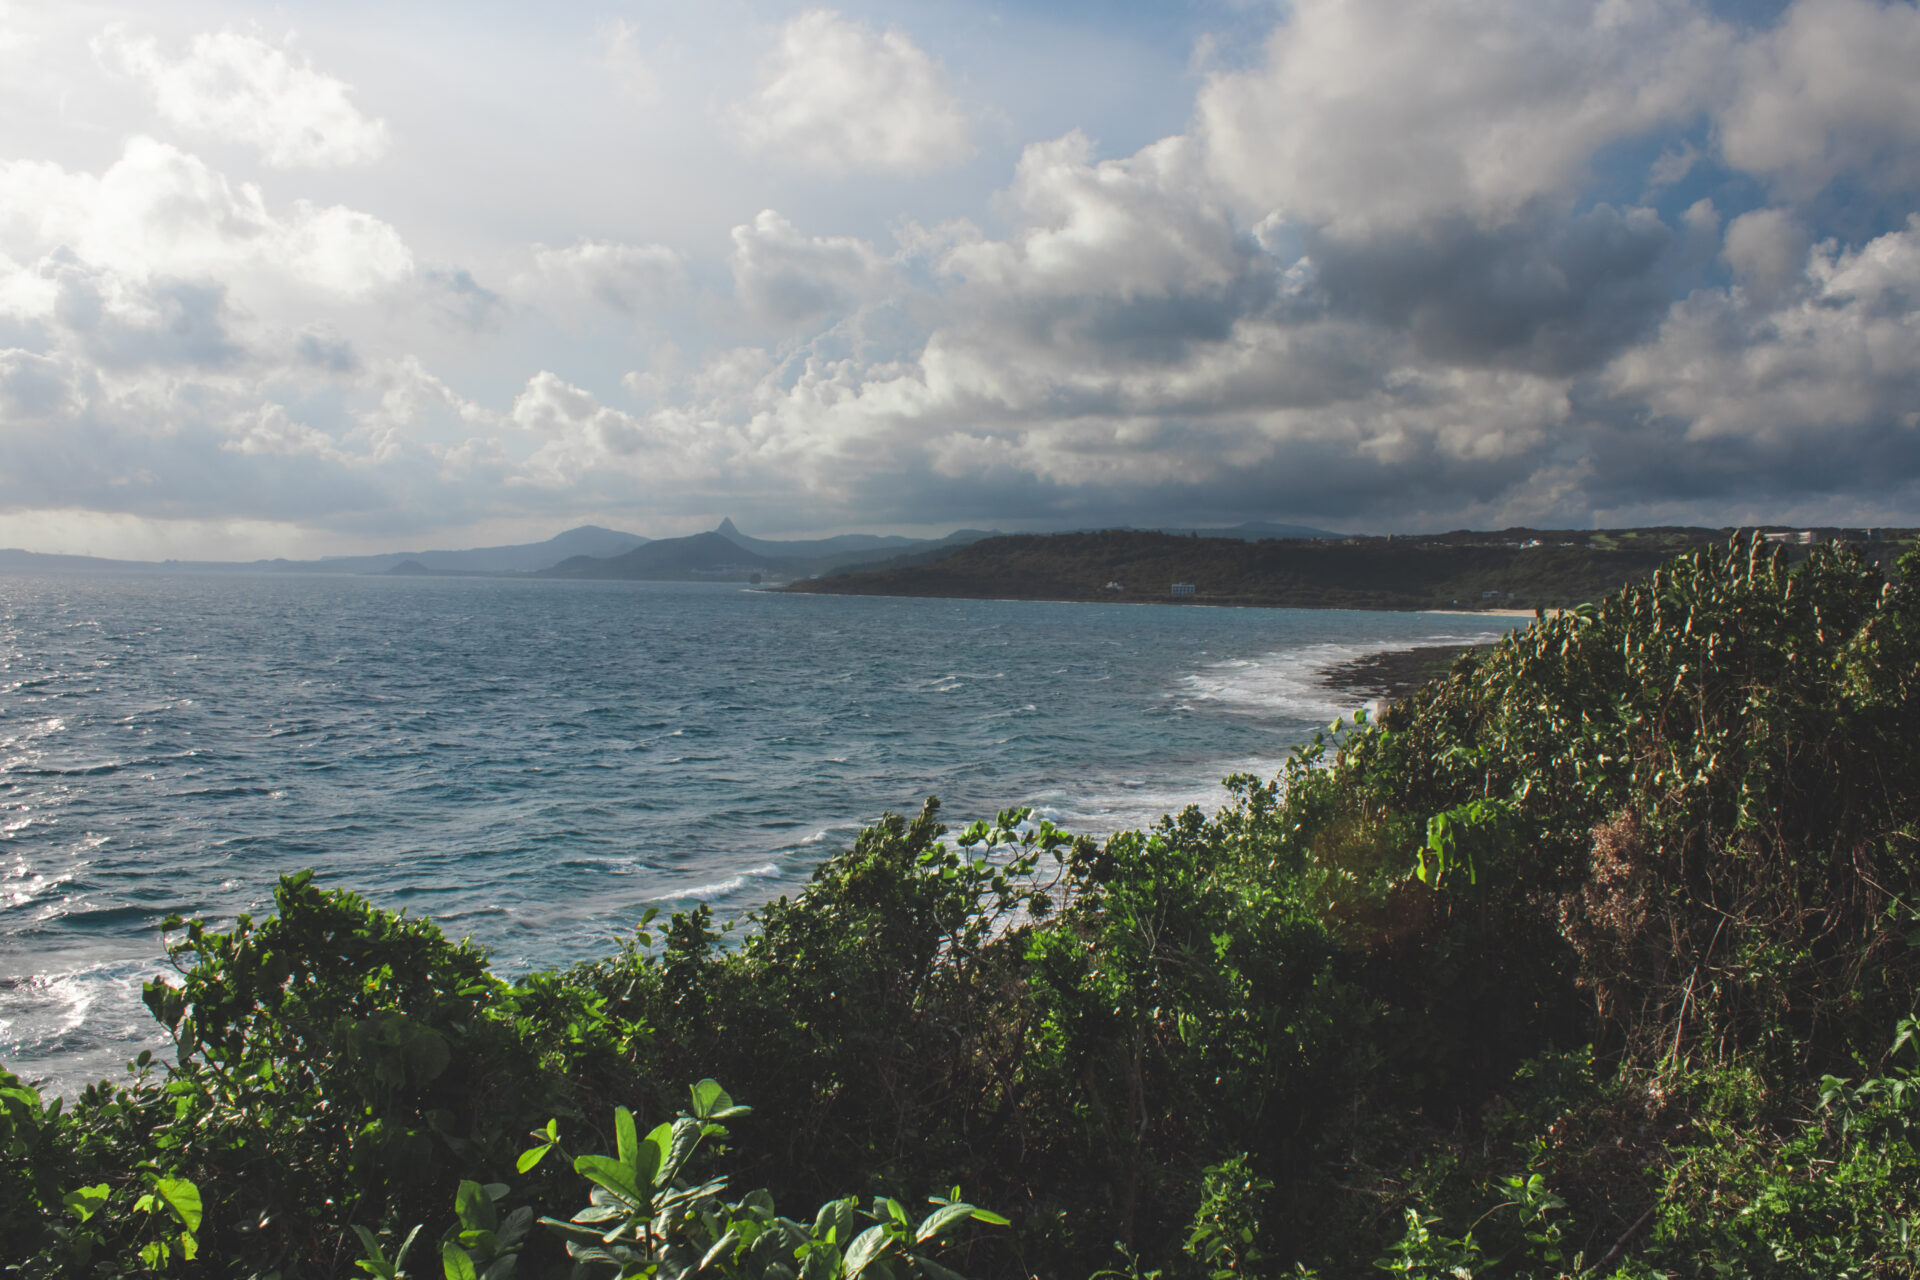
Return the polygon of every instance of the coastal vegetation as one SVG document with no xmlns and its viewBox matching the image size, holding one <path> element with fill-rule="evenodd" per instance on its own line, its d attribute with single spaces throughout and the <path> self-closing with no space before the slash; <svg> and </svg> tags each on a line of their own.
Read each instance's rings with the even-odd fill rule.
<svg viewBox="0 0 1920 1280">
<path fill-rule="evenodd" d="M 1780 546 L 1742 540 L 1698 547 L 1637 580 L 1474 652 L 1370 722 L 1337 725 L 1299 748 L 1280 777 L 1232 779 L 1232 804 L 1094 842 L 1012 810 L 955 832 L 932 803 L 872 825 L 795 896 L 728 924 L 704 910 L 642 920 L 617 954 L 568 970 L 503 980 L 480 949 L 300 873 L 281 881 L 270 918 L 167 926 L 175 978 L 146 992 L 178 1051 L 62 1103 L 0 1076 L 0 1263 L 19 1275 L 598 1276 L 1148 1277 L 1900 1277 L 1920 1270 L 1920 551 L 1890 577 L 1853 547 L 1819 545 L 1792 567 Z"/>
</svg>

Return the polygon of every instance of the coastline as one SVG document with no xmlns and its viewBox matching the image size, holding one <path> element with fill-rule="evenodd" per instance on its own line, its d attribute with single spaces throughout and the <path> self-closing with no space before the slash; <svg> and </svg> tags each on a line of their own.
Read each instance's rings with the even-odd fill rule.
<svg viewBox="0 0 1920 1280">
<path fill-rule="evenodd" d="M 1326 667 L 1316 673 L 1322 687 L 1369 701 L 1396 702 L 1434 679 L 1444 677 L 1458 658 L 1467 653 L 1485 649 L 1488 645 L 1464 644 L 1413 647 L 1378 651 Z"/>
<path fill-rule="evenodd" d="M 744 589 L 751 593 L 923 600 L 958 600 L 997 603 L 1055 603 L 1160 608 L 1257 609 L 1278 611 L 1419 614 L 1460 617 L 1535 618 L 1535 609 L 1509 608 L 1433 607 L 1429 604 L 1339 603 L 1290 603 L 1250 598 L 1181 598 L 1123 599 L 1084 595 L 988 595 L 984 594 L 823 590 L 808 589 L 801 581 L 782 585 L 756 585 Z M 1546 609 L 1548 617 L 1566 610 Z"/>
</svg>

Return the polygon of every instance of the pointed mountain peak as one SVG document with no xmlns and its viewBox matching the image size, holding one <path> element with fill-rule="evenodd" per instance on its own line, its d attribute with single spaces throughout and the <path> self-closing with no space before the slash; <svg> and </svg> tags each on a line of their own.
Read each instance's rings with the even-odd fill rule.
<svg viewBox="0 0 1920 1280">
<path fill-rule="evenodd" d="M 728 516 L 724 518 L 715 531 L 720 535 L 732 538 L 743 536 Z"/>
</svg>

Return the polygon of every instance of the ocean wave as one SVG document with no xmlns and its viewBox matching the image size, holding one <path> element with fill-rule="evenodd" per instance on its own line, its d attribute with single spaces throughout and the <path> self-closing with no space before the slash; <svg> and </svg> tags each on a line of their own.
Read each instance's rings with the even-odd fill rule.
<svg viewBox="0 0 1920 1280">
<path fill-rule="evenodd" d="M 1197 703 L 1240 714 L 1261 714 L 1313 721 L 1348 716 L 1368 702 L 1325 684 L 1325 673 L 1340 665 L 1384 651 L 1492 643 L 1503 631 L 1449 632 L 1392 642 L 1377 641 L 1325 643 L 1214 663 L 1186 677 L 1182 686 L 1189 705 Z"/>
<path fill-rule="evenodd" d="M 0 979 L 0 1060 L 12 1065 L 32 1064 L 34 1083 L 61 1093 L 111 1073 L 141 1048 L 164 1051 L 167 1042 L 140 999 L 144 983 L 165 976 L 153 961 L 118 959 Z"/>
<path fill-rule="evenodd" d="M 742 891 L 755 881 L 778 877 L 783 874 L 783 868 L 776 863 L 767 863 L 711 883 L 678 890 L 656 896 L 648 901 L 664 903 L 684 901 L 709 902 L 727 898 Z"/>
</svg>

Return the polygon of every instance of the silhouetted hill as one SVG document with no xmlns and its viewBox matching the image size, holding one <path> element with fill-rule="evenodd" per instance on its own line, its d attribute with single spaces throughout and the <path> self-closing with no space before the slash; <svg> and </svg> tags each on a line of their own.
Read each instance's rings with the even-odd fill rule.
<svg viewBox="0 0 1920 1280">
<path fill-rule="evenodd" d="M 608 557 L 618 555 L 650 540 L 637 535 L 590 525 L 573 528 L 543 542 L 457 550 L 383 553 L 369 556 L 329 557 L 314 561 L 272 561 L 274 568 L 286 571 L 369 573 L 386 573 L 404 562 L 414 562 L 425 572 L 522 573 L 539 571 L 578 556 Z"/>
<path fill-rule="evenodd" d="M 727 519 L 714 531 L 685 538 L 663 539 L 616 557 L 571 559 L 540 575 L 556 577 L 652 580 L 682 580 L 737 577 L 749 580 L 783 581 L 874 563 L 896 563 L 905 551 L 917 560 L 939 558 L 976 539 L 995 535 L 965 529 L 939 541 L 875 535 L 841 535 L 824 539 L 783 541 L 748 537 Z"/>
<path fill-rule="evenodd" d="M 1217 527 L 1184 526 L 1159 528 L 1149 531 L 1184 536 L 1197 534 L 1202 537 L 1231 538 L 1252 541 L 1269 539 L 1343 540 L 1355 535 L 1345 534 L 1303 525 L 1262 522 L 1246 522 L 1233 526 Z"/>
<path fill-rule="evenodd" d="M 788 563 L 747 550 L 715 531 L 680 538 L 656 540 L 616 556 L 603 558 L 576 556 L 537 574 L 541 577 L 586 579 L 693 580 L 705 578 L 747 577 L 754 573 L 784 572 Z"/>
<path fill-rule="evenodd" d="M 1572 605 L 1598 597 L 1645 576 L 1672 554 L 1732 537 L 1733 530 L 1669 527 L 1585 532 L 1515 528 L 1494 533 L 1463 531 L 1419 537 L 1252 541 L 1132 531 L 991 537 L 929 563 L 901 563 L 796 582 L 786 589 L 801 592 L 949 597 L 1398 609 L 1536 608 Z M 1905 531 L 1886 530 L 1865 546 L 1869 555 L 1884 560 Z M 1175 583 L 1191 585 L 1193 594 L 1172 595 Z"/>
<path fill-rule="evenodd" d="M 741 533 L 730 518 L 725 518 L 714 532 L 745 550 L 770 557 L 784 559 L 807 559 L 835 557 L 846 553 L 877 551 L 883 554 L 892 554 L 910 547 L 922 545 L 928 540 L 895 535 L 845 534 L 822 539 L 774 540 L 755 538 Z"/>
<path fill-rule="evenodd" d="M 0 570 L 232 573 L 318 573 L 387 574 L 408 563 L 414 566 L 405 573 L 430 575 L 440 573 L 495 574 L 524 573 L 546 568 L 575 556 L 613 556 L 649 541 L 638 535 L 589 525 L 574 528 L 542 542 L 459 550 L 383 553 L 304 560 L 277 558 L 239 562 L 167 560 L 162 562 L 106 559 L 88 556 L 45 554 L 12 549 L 0 550 Z"/>
</svg>

